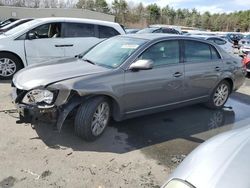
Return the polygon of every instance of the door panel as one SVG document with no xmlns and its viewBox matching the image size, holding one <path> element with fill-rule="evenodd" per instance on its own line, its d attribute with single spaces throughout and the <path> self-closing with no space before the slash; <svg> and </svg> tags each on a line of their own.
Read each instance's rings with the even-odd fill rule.
<svg viewBox="0 0 250 188">
<path fill-rule="evenodd" d="M 132 72 L 130 71 L 125 73 L 125 80 L 124 91 L 126 92 L 123 96 L 126 108 L 126 112 L 131 111 L 160 106 L 172 103 L 182 101 L 183 85 L 183 76 L 177 77 L 173 77 L 176 72 L 184 73 L 184 68 L 182 63 L 177 65 L 168 66 L 164 67 L 154 68 L 151 70 L 144 70 L 136 72 Z"/>
<path fill-rule="evenodd" d="M 142 70 L 135 72 L 128 70 L 125 74 L 125 78 L 124 91 L 126 92 L 124 95 L 124 103 L 126 107 L 127 112 L 142 110 L 146 108 L 155 108 L 169 104 L 182 101 L 183 90 L 184 66 L 180 61 L 180 57 L 179 42 L 176 40 L 167 40 L 155 44 L 151 46 L 140 55 L 137 59 L 147 59 L 153 61 L 153 69 L 149 70 Z"/>
<path fill-rule="evenodd" d="M 45 39 L 39 39 L 29 40 L 25 40 L 25 45 L 26 55 L 27 61 L 29 65 L 35 63 L 41 63 L 48 60 L 52 60 L 54 58 L 60 58 L 65 56 L 64 53 L 64 47 L 59 46 L 63 44 L 64 44 L 64 40 L 61 38 L 49 38 Z"/>
<path fill-rule="evenodd" d="M 84 52 L 86 51 L 93 46 L 102 40 L 102 39 L 97 38 L 93 37 L 87 37 L 83 38 L 79 37 L 81 38 L 65 38 L 64 41 L 65 47 L 64 45 L 65 52 L 65 56 L 68 57 L 74 57 L 74 56 Z"/>
<path fill-rule="evenodd" d="M 25 41 L 25 47 L 26 57 L 28 64 L 39 63 L 56 58 L 60 58 L 65 56 L 64 47 L 63 48 L 64 40 L 61 36 L 61 23 L 48 23 L 39 26 L 35 28 L 28 32 L 27 37 Z"/>
<path fill-rule="evenodd" d="M 184 90 L 185 96 L 185 100 L 207 96 L 211 93 L 210 92 L 215 86 L 221 74 L 223 68 L 223 64 L 216 49 L 208 44 L 196 41 L 190 41 L 186 40 L 188 41 L 184 41 L 185 50 L 184 54 L 185 60 L 184 66 L 185 68 L 185 85 Z"/>
<path fill-rule="evenodd" d="M 190 99 L 204 96 L 208 96 L 210 91 L 214 88 L 221 74 L 222 66 L 222 62 L 220 61 L 209 61 L 211 62 L 197 63 L 185 63 L 185 99 Z M 217 68 L 215 67 L 218 67 L 218 71 L 216 70 Z"/>
<path fill-rule="evenodd" d="M 102 39 L 99 38 L 98 39 L 96 29 L 98 27 L 93 24 L 85 23 L 70 22 L 66 22 L 62 24 L 62 29 L 64 40 L 65 56 L 68 57 L 72 57 L 86 51 L 93 46 L 102 40 Z"/>
</svg>

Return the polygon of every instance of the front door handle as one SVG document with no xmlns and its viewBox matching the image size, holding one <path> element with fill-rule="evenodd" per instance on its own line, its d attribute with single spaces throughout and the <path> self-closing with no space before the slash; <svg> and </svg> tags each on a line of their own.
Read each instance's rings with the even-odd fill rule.
<svg viewBox="0 0 250 188">
<path fill-rule="evenodd" d="M 219 67 L 215 67 L 216 72 L 217 71 L 220 71 L 222 69 Z"/>
<path fill-rule="evenodd" d="M 178 77 L 182 76 L 182 73 L 181 72 L 177 72 L 172 75 L 177 78 Z"/>
<path fill-rule="evenodd" d="M 55 45 L 55 47 L 73 47 L 73 44 L 64 44 L 62 45 Z"/>
</svg>

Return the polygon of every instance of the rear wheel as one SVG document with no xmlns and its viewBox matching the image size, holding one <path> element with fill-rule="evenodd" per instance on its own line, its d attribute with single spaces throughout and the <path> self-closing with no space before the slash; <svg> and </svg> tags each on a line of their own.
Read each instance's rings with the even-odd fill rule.
<svg viewBox="0 0 250 188">
<path fill-rule="evenodd" d="M 18 58 L 14 55 L 7 53 L 0 53 L 0 79 L 11 79 L 16 72 L 22 68 L 22 63 L 19 58 Z"/>
<path fill-rule="evenodd" d="M 209 108 L 218 109 L 222 108 L 226 102 L 229 96 L 231 89 L 231 88 L 230 84 L 226 81 L 225 80 L 221 82 L 220 82 L 214 90 L 210 97 L 209 101 L 206 104 Z"/>
<path fill-rule="evenodd" d="M 81 137 L 85 140 L 88 141 L 92 141 L 98 138 L 104 131 L 108 124 L 110 119 L 110 115 L 111 111 L 109 101 L 104 97 L 96 97 L 92 99 L 90 99 L 82 104 L 78 109 L 75 119 L 75 131 L 77 135 Z"/>
</svg>

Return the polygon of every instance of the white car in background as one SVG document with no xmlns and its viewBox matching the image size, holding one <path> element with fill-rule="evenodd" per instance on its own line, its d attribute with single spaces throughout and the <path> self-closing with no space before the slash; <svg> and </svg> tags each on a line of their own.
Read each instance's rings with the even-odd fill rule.
<svg viewBox="0 0 250 188">
<path fill-rule="evenodd" d="M 20 69 L 29 65 L 48 61 L 57 58 L 72 57 L 81 53 L 87 50 L 104 39 L 117 35 L 125 34 L 124 30 L 118 23 L 88 19 L 66 18 L 41 18 L 25 23 L 6 32 L 0 36 L 0 79 L 9 79 Z"/>
<path fill-rule="evenodd" d="M 220 37 L 215 36 L 199 35 L 191 35 L 189 36 L 195 37 L 206 40 L 214 42 L 216 44 L 226 51 L 228 53 L 232 55 L 234 54 L 234 49 L 232 43 L 231 43 L 228 41 Z"/>
</svg>

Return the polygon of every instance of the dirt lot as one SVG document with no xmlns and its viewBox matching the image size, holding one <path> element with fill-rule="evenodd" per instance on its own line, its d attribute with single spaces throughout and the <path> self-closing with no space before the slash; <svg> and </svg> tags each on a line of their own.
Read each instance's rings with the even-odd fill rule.
<svg viewBox="0 0 250 188">
<path fill-rule="evenodd" d="M 115 187 L 160 187 L 167 178 L 168 175 L 185 156 L 197 146 L 209 138 L 221 132 L 246 125 L 250 121 L 249 117 L 250 105 L 250 81 L 248 78 L 243 87 L 231 97 L 225 106 L 233 108 L 226 108 L 222 110 L 209 110 L 200 105 L 192 106 L 166 112 L 120 122 L 113 122 L 100 139 L 92 143 L 87 143 L 74 135 L 73 125 L 73 121 L 67 121 L 64 126 L 63 130 L 60 134 L 53 130 L 53 125 L 43 122 L 39 122 L 32 126 L 29 124 L 17 124 L 17 115 L 12 104 L 9 95 L 11 91 L 10 83 L 6 82 L 0 81 L 0 172 L 0 187 L 91 187 L 102 188 L 106 187 L 110 188 Z"/>
</svg>

